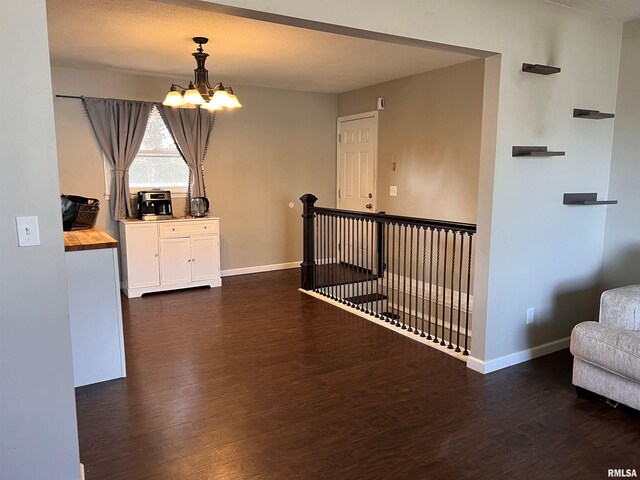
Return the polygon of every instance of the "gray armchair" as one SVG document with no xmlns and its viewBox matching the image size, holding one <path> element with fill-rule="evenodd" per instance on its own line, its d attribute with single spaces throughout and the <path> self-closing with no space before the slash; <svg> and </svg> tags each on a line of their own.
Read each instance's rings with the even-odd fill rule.
<svg viewBox="0 0 640 480">
<path fill-rule="evenodd" d="M 603 293 L 601 299 L 599 322 L 584 322 L 575 326 L 571 335 L 570 351 L 574 356 L 573 385 L 640 411 L 640 285 L 626 287 L 610 290 Z"/>
</svg>

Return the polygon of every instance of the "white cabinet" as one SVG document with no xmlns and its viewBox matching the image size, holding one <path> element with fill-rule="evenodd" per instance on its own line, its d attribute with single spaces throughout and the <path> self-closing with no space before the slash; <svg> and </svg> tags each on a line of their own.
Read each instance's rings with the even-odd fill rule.
<svg viewBox="0 0 640 480">
<path fill-rule="evenodd" d="M 148 221 L 131 220 L 121 221 L 120 230 L 122 249 L 123 279 L 123 290 L 128 297 L 138 297 L 145 293 L 207 285 L 213 287 L 221 286 L 220 263 L 219 219 L 214 218 L 192 220 Z"/>
<path fill-rule="evenodd" d="M 190 240 L 189 236 L 184 238 L 160 239 L 160 251 L 161 255 L 160 266 L 160 274 L 163 285 L 185 284 L 191 281 L 191 261 Z"/>
<path fill-rule="evenodd" d="M 77 387 L 126 376 L 124 344 L 117 251 L 116 247 L 91 250 L 69 251 L 65 252 L 68 288 L 69 313 L 74 379 L 74 386 Z"/>
<path fill-rule="evenodd" d="M 135 223 L 123 222 L 120 228 L 123 279 L 128 289 L 136 289 L 160 286 L 160 281 L 158 239 L 158 229 L 156 223 L 139 222 Z M 124 239 L 126 236 L 126 244 Z"/>
<path fill-rule="evenodd" d="M 192 256 L 191 271 L 191 277 L 192 281 L 200 281 L 215 277 L 220 275 L 219 267 L 219 263 L 214 253 L 219 251 L 219 235 L 199 235 L 191 237 L 191 252 Z"/>
</svg>

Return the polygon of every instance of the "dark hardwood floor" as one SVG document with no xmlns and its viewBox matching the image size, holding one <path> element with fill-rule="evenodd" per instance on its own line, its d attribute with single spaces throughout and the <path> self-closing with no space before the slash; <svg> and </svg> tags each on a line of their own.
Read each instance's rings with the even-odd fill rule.
<svg viewBox="0 0 640 480">
<path fill-rule="evenodd" d="M 81 459 L 87 470 L 87 480 L 141 479 L 388 479 L 605 479 L 609 468 L 637 468 L 639 472 L 640 419 L 624 411 L 578 398 L 571 384 L 571 358 L 567 350 L 485 376 L 469 370 L 461 361 L 298 292 L 299 269 L 225 279 L 222 289 L 199 289 L 158 294 L 123 301 L 128 378 L 76 389 Z"/>
</svg>

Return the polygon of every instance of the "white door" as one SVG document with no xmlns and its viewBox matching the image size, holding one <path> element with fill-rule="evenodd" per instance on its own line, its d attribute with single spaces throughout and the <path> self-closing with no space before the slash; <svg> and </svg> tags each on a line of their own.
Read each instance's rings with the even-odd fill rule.
<svg viewBox="0 0 640 480">
<path fill-rule="evenodd" d="M 377 112 L 367 113 L 338 118 L 338 180 L 337 184 L 338 190 L 337 204 L 339 209 L 366 212 L 375 212 L 376 204 L 377 146 Z M 370 253 L 369 245 L 373 244 L 374 239 L 370 234 L 367 242 L 366 232 L 363 224 L 355 222 L 346 226 L 344 236 L 340 230 L 338 239 L 341 262 L 368 268 L 372 267 L 369 257 Z M 344 248 L 342 248 L 342 238 L 346 238 Z"/>
<path fill-rule="evenodd" d="M 157 223 L 147 224 L 141 223 L 139 224 L 125 226 L 126 244 L 126 271 L 127 285 L 128 289 L 156 286 L 160 285 L 159 270 L 158 245 L 158 240 Z"/>
<path fill-rule="evenodd" d="M 191 237 L 192 271 L 191 281 L 204 281 L 214 279 L 219 276 L 219 262 L 216 253 L 219 249 L 219 235 L 203 235 L 201 236 L 195 236 Z"/>
<path fill-rule="evenodd" d="M 376 200 L 375 196 L 376 178 L 377 128 L 377 111 L 360 115 L 338 118 L 338 135 L 339 139 L 338 154 L 338 209 L 368 212 L 375 211 Z"/>
<path fill-rule="evenodd" d="M 190 249 L 191 239 L 188 237 L 160 239 L 160 275 L 162 285 L 183 284 L 191 282 L 191 247 Z"/>
</svg>

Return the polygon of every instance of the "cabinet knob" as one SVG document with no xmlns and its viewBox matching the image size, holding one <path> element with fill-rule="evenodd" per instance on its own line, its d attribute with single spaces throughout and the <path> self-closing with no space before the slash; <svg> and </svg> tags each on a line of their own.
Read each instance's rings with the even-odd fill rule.
<svg viewBox="0 0 640 480">
<path fill-rule="evenodd" d="M 188 259 L 188 262 L 191 262 L 191 259 Z"/>
<path fill-rule="evenodd" d="M 207 226 L 204 226 L 204 229 L 207 229 Z"/>
<path fill-rule="evenodd" d="M 195 262 L 195 259 L 192 259 L 192 262 Z"/>
<path fill-rule="evenodd" d="M 172 231 L 175 231 L 175 228 L 172 228 Z"/>
<path fill-rule="evenodd" d="M 156 252 L 155 257 L 158 257 L 158 253 L 157 254 Z"/>
</svg>

